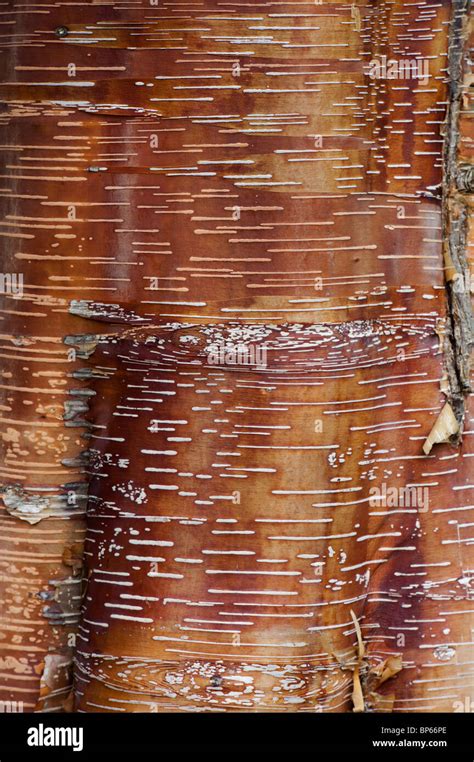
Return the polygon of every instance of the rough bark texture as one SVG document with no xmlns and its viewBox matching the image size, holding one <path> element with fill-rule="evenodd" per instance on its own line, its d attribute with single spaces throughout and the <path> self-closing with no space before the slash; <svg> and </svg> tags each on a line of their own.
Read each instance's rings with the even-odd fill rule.
<svg viewBox="0 0 474 762">
<path fill-rule="evenodd" d="M 221 2 L 160 3 L 6 6 L 4 40 L 2 220 L 5 272 L 24 274 L 24 296 L 6 295 L 3 310 L 4 510 L 2 528 L 5 612 L 1 662 L 5 697 L 26 700 L 28 708 L 60 709 L 65 700 L 78 606 L 85 485 L 89 487 L 85 565 L 86 588 L 76 647 L 76 708 L 80 711 L 460 711 L 472 698 L 472 424 L 466 412 L 470 342 L 468 255 L 471 235 L 472 141 L 467 2 Z M 397 63 L 396 78 L 372 67 L 385 57 Z"/>
</svg>

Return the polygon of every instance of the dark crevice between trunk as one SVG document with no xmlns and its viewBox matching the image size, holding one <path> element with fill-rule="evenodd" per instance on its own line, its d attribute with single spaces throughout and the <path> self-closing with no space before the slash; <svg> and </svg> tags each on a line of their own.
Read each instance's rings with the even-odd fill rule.
<svg viewBox="0 0 474 762">
<path fill-rule="evenodd" d="M 449 46 L 448 69 L 447 74 L 449 79 L 448 106 L 445 130 L 444 157 L 444 174 L 442 188 L 442 221 L 444 248 L 445 276 L 447 296 L 447 315 L 446 338 L 444 345 L 445 360 L 449 389 L 449 400 L 459 425 L 459 440 L 462 435 L 466 395 L 471 391 L 470 380 L 470 358 L 472 349 L 473 323 L 470 288 L 470 274 L 467 256 L 467 246 L 469 215 L 469 203 L 466 195 L 473 192 L 473 166 L 458 163 L 459 136 L 459 124 L 464 74 L 464 64 L 469 28 L 469 15 L 472 5 L 471 0 L 454 0 Z"/>
</svg>

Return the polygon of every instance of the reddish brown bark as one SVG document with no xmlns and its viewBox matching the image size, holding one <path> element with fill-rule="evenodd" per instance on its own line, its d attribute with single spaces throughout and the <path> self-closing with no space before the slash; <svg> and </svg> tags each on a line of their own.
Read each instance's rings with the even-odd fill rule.
<svg viewBox="0 0 474 762">
<path fill-rule="evenodd" d="M 5 416 L 15 422 L 7 439 L 6 524 L 22 541 L 20 566 L 7 568 L 6 596 L 12 618 L 56 578 L 70 580 L 71 567 L 59 566 L 59 557 L 75 557 L 83 525 L 78 502 L 29 527 L 11 507 L 19 485 L 39 495 L 47 487 L 64 494 L 66 482 L 90 482 L 86 553 L 87 588 L 77 646 L 76 698 L 80 711 L 240 710 L 315 711 L 385 710 L 404 711 L 453 711 L 471 696 L 470 431 L 463 409 L 466 392 L 466 293 L 452 290 L 465 260 L 456 226 L 469 195 L 456 189 L 456 166 L 469 160 L 467 118 L 460 117 L 464 140 L 457 156 L 459 66 L 453 53 L 464 45 L 463 3 L 406 4 L 393 3 L 138 5 L 131 8 L 84 4 L 14 15 L 14 54 L 4 59 L 6 160 L 3 227 L 10 270 L 24 273 L 25 296 L 6 300 L 4 336 L 20 332 L 33 349 L 34 368 L 12 359 L 7 366 Z M 28 665 L 28 699 L 33 707 L 45 653 L 67 654 L 67 629 L 43 623 L 39 601 L 32 630 L 11 643 Z M 85 444 L 57 411 L 51 412 L 55 435 L 47 447 L 29 433 L 45 427 L 42 397 L 60 407 L 65 394 L 88 385 L 91 467 L 85 472 L 77 459 Z M 426 455 L 422 446 L 447 401 L 464 430 L 462 444 L 438 444 Z M 409 76 L 371 78 L 368 66 L 382 57 L 428 65 L 426 82 Z M 238 345 L 266 353 L 264 368 L 208 359 L 209 350 Z M 408 484 L 428 491 L 429 505 L 400 506 L 400 495 Z M 398 505 L 374 505 L 370 489 L 398 489 Z M 55 542 L 45 567 L 32 544 L 48 532 Z M 18 686 L 15 662 L 4 662 L 6 687 Z M 57 352 L 53 378 L 42 349 Z M 79 428 L 84 414 L 79 405 L 70 411 Z M 22 471 L 24 463 L 41 465 L 31 476 Z M 28 392 L 36 367 L 45 374 Z M 74 363 L 66 363 L 72 347 L 81 350 Z M 37 582 L 24 575 L 30 558 Z"/>
</svg>

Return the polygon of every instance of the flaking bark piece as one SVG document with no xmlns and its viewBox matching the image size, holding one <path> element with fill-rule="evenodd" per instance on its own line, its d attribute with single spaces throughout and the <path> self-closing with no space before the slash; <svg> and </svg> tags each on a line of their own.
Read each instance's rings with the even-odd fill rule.
<svg viewBox="0 0 474 762">
<path fill-rule="evenodd" d="M 34 494 L 23 489 L 19 486 L 11 486 L 4 489 L 1 496 L 5 507 L 9 514 L 30 524 L 35 524 L 54 513 L 54 508 L 51 498 L 42 495 Z"/>
<path fill-rule="evenodd" d="M 380 713 L 392 713 L 395 701 L 395 694 L 392 693 L 383 695 L 374 691 L 368 694 L 367 699 L 367 705 L 370 709 L 370 711 Z"/>
<path fill-rule="evenodd" d="M 460 426 L 449 403 L 446 403 L 437 418 L 430 432 L 423 445 L 423 451 L 427 456 L 430 452 L 434 444 L 449 442 L 450 438 L 456 435 L 460 432 Z"/>
<path fill-rule="evenodd" d="M 360 677 L 360 671 L 365 654 L 365 646 L 363 640 L 359 622 L 352 608 L 350 612 L 355 627 L 358 644 L 358 662 L 354 668 L 353 681 L 352 702 L 353 700 L 353 711 L 357 713 L 365 711 L 365 702 Z"/>
<path fill-rule="evenodd" d="M 78 575 L 82 569 L 82 554 L 83 550 L 82 545 L 78 543 L 73 543 L 75 544 L 65 546 L 62 556 L 63 563 L 67 566 L 72 568 L 72 572 L 74 576 Z"/>
<path fill-rule="evenodd" d="M 367 681 L 368 686 L 372 689 L 376 689 L 385 682 L 399 673 L 403 667 L 401 654 L 394 656 L 390 656 L 385 660 L 369 670 Z"/>
</svg>

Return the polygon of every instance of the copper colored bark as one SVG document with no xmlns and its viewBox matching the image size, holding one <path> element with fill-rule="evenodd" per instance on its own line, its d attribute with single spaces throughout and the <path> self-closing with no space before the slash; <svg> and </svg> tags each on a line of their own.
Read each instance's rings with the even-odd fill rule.
<svg viewBox="0 0 474 762">
<path fill-rule="evenodd" d="M 12 13 L 11 55 L 3 57 L 4 85 L 2 227 L 9 271 L 24 273 L 24 296 L 5 298 L 3 332 L 10 356 L 4 381 L 6 422 L 5 523 L 20 541 L 20 566 L 7 568 L 5 587 L 9 616 L 34 617 L 29 630 L 8 646 L 28 663 L 26 687 L 33 707 L 45 654 L 69 654 L 67 627 L 45 621 L 40 604 L 25 608 L 55 578 L 78 584 L 83 501 L 79 482 L 89 485 L 85 564 L 87 583 L 76 648 L 76 703 L 78 711 L 455 711 L 472 696 L 471 429 L 466 406 L 468 335 L 465 289 L 459 292 L 470 209 L 468 180 L 456 186 L 458 164 L 470 162 L 467 100 L 459 59 L 468 34 L 465 3 L 220 3 L 208 0 L 198 5 L 139 3 L 127 8 L 87 3 Z M 20 489 L 48 497 L 47 516 L 34 526 L 20 520 L 15 505 Z M 452 441 L 422 448 L 440 414 L 453 416 Z M 4 662 L 6 686 L 16 685 L 17 663 Z M 373 66 L 395 59 L 396 77 Z M 401 502 L 411 484 L 416 503 Z M 20 347 L 11 344 L 10 334 L 22 334 Z M 68 507 L 67 491 L 80 496 Z M 79 455 L 88 447 L 89 466 Z"/>
</svg>

